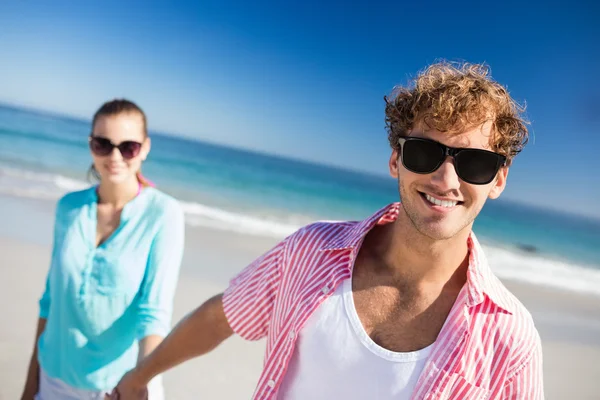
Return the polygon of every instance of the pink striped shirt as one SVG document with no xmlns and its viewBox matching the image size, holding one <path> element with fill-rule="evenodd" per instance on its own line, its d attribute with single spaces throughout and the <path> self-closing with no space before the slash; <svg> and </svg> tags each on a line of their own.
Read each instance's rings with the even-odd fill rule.
<svg viewBox="0 0 600 400">
<path fill-rule="evenodd" d="M 252 399 L 275 399 L 292 355 L 297 335 L 309 317 L 342 281 L 351 277 L 354 258 L 363 237 L 377 224 L 385 224 L 396 220 L 401 204 L 393 203 L 366 220 L 357 222 L 319 222 L 305 227 L 288 237 L 252 263 L 232 280 L 223 297 L 225 314 L 234 332 L 248 340 L 258 340 L 266 337 L 266 351 L 263 369 Z M 457 298 L 437 339 L 412 396 L 413 400 L 450 399 L 543 399 L 542 358 L 541 342 L 531 316 L 521 303 L 506 289 L 490 269 L 475 235 L 471 234 L 469 241 L 470 254 L 467 281 Z"/>
</svg>

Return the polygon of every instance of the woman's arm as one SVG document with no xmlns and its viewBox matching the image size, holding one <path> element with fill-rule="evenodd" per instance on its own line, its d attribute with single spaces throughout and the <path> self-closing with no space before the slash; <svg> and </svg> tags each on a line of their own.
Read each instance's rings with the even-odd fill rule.
<svg viewBox="0 0 600 400">
<path fill-rule="evenodd" d="M 147 337 L 152 336 L 166 337 L 170 330 L 173 305 L 184 248 L 185 224 L 183 211 L 178 203 L 171 203 L 166 208 L 162 217 L 161 226 L 153 240 L 149 252 L 145 276 L 141 286 L 137 306 L 137 338 L 140 342 Z"/>
<path fill-rule="evenodd" d="M 47 320 L 50 312 L 51 297 L 50 294 L 50 271 L 49 271 L 46 278 L 45 288 L 42 297 L 38 300 L 39 308 L 39 315 L 33 350 L 29 365 L 27 376 L 21 399 L 24 400 L 32 400 L 37 393 L 39 388 L 39 374 L 38 351 L 38 345 L 39 339 L 46 327 Z M 53 248 L 53 257 L 56 250 Z"/>
<path fill-rule="evenodd" d="M 27 376 L 21 399 L 22 400 L 33 400 L 39 389 L 39 368 L 37 346 L 38 341 L 46 326 L 46 319 L 40 317 L 38 321 L 33 350 L 29 365 Z"/>
<path fill-rule="evenodd" d="M 62 227 L 62 222 L 65 196 L 57 202 L 55 210 L 51 260 L 45 283 L 44 290 L 42 295 L 38 302 L 39 308 L 38 321 L 33 350 L 29 365 L 25 386 L 22 395 L 22 400 L 33 400 L 39 389 L 39 383 L 40 369 L 38 359 L 38 342 L 46 327 L 47 321 L 49 317 L 51 305 L 51 276 L 54 262 L 60 250 L 60 243 L 64 235 Z"/>
</svg>

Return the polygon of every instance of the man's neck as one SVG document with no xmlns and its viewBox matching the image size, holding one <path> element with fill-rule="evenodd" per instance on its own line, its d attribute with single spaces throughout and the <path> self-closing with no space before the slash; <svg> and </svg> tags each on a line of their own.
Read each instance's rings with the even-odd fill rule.
<svg viewBox="0 0 600 400">
<path fill-rule="evenodd" d="M 101 182 L 97 189 L 98 193 L 99 203 L 111 206 L 118 210 L 122 209 L 129 201 L 136 197 L 139 189 L 139 182 L 135 179 L 122 183 L 116 184 L 109 182 Z"/>
<path fill-rule="evenodd" d="M 468 264 L 468 238 L 471 229 L 470 225 L 452 238 L 445 240 L 434 240 L 425 236 L 418 231 L 406 216 L 401 213 L 396 221 L 383 227 L 378 244 L 374 244 L 389 274 L 400 280 L 417 285 L 423 283 L 444 284 L 450 280 L 457 280 L 460 286 L 465 281 Z"/>
</svg>

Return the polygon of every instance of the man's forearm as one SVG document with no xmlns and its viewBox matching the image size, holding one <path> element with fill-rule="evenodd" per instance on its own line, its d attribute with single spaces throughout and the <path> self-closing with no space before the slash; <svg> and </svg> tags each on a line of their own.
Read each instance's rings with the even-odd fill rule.
<svg viewBox="0 0 600 400">
<path fill-rule="evenodd" d="M 140 340 L 139 343 L 138 364 L 147 356 L 155 350 L 160 344 L 164 338 L 158 335 L 149 335 Z"/>
<path fill-rule="evenodd" d="M 146 384 L 156 376 L 190 359 L 204 354 L 212 350 L 233 333 L 223 312 L 222 295 L 218 295 L 210 299 L 179 322 L 172 331 L 149 355 L 139 362 L 136 371 L 139 378 Z"/>
</svg>

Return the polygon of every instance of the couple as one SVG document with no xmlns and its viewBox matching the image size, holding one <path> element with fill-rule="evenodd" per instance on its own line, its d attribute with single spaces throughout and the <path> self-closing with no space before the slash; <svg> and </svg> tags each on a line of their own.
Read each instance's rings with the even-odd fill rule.
<svg viewBox="0 0 600 400">
<path fill-rule="evenodd" d="M 389 173 L 397 180 L 401 202 L 389 204 L 361 222 L 316 222 L 293 233 L 241 271 L 224 291 L 205 302 L 169 331 L 172 303 L 183 246 L 183 215 L 173 199 L 148 186 L 138 171 L 150 148 L 142 111 L 127 102 L 110 103 L 95 116 L 90 146 L 101 184 L 97 188 L 67 195 L 58 204 L 53 257 L 45 293 L 41 298 L 38 335 L 23 399 L 75 399 L 108 398 L 124 400 L 163 398 L 160 374 L 186 360 L 207 353 L 235 333 L 248 340 L 267 339 L 264 366 L 252 399 L 543 399 L 542 354 L 540 338 L 529 313 L 493 274 L 471 228 L 487 199 L 497 199 L 505 188 L 510 163 L 527 142 L 527 130 L 519 107 L 503 87 L 491 79 L 484 65 L 437 63 L 422 71 L 410 86 L 396 88 L 391 97 L 385 97 L 385 117 L 390 146 Z"/>
</svg>

